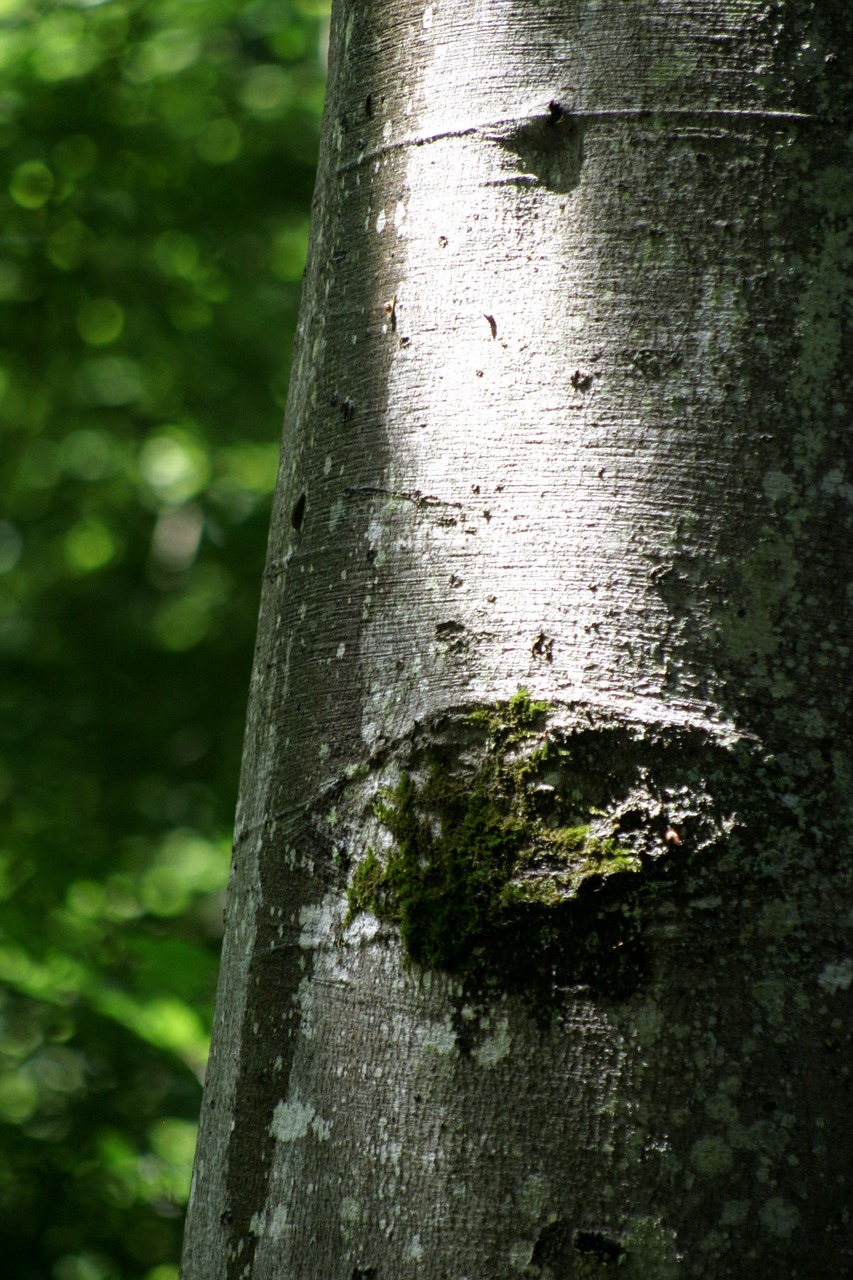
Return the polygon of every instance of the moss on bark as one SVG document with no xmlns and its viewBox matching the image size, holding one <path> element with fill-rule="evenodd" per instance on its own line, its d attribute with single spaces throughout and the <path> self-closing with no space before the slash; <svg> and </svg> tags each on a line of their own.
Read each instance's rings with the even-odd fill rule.
<svg viewBox="0 0 853 1280">
<path fill-rule="evenodd" d="M 572 745 L 544 731 L 549 707 L 521 691 L 510 700 L 471 712 L 466 721 L 478 738 L 480 766 L 469 772 L 434 749 L 422 779 L 407 772 L 376 801 L 376 816 L 393 839 L 384 863 L 371 847 L 353 872 L 344 927 L 365 909 L 398 928 L 406 957 L 420 966 L 504 983 L 585 980 L 613 969 L 613 960 L 636 930 L 626 900 L 644 866 L 635 852 L 608 832 L 609 816 L 591 802 L 579 768 L 573 770 Z"/>
</svg>

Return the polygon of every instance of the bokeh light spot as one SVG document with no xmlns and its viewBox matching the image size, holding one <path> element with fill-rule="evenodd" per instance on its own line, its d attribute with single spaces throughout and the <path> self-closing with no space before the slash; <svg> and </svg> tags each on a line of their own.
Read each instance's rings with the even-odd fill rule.
<svg viewBox="0 0 853 1280">
<path fill-rule="evenodd" d="M 80 335 L 89 345 L 100 346 L 108 345 L 120 336 L 124 326 L 124 312 L 117 302 L 110 298 L 103 297 L 90 300 L 81 307 L 77 317 L 77 329 Z"/>
<path fill-rule="evenodd" d="M 227 164 L 234 160 L 241 150 L 242 136 L 239 128 L 232 120 L 222 117 L 210 121 L 200 132 L 196 140 L 196 147 L 199 157 L 208 164 L 215 165 Z"/>
<path fill-rule="evenodd" d="M 179 277 L 188 280 L 192 278 L 199 261 L 200 253 L 198 243 L 192 236 L 177 230 L 169 229 L 158 236 L 154 244 L 153 253 L 157 265 L 164 274 Z"/>
<path fill-rule="evenodd" d="M 32 210 L 40 208 L 48 201 L 54 189 L 55 181 L 51 170 L 41 161 L 27 161 L 17 166 L 13 172 L 9 186 L 9 192 L 12 198 L 20 207 Z"/>
<path fill-rule="evenodd" d="M 20 559 L 24 545 L 23 538 L 19 530 L 11 522 L 1 521 L 0 526 L 0 575 L 7 573 L 16 567 Z"/>
<path fill-rule="evenodd" d="M 79 368 L 77 380 L 80 394 L 85 401 L 97 405 L 117 406 L 127 404 L 139 398 L 143 388 L 141 371 L 137 362 L 127 357 L 110 356 L 87 361 Z"/>
<path fill-rule="evenodd" d="M 206 486 L 210 476 L 210 464 L 207 452 L 201 442 L 183 429 L 176 427 L 159 432 L 147 440 L 140 451 L 139 466 L 141 477 L 158 498 L 169 503 L 182 503 L 194 496 Z"/>
<path fill-rule="evenodd" d="M 65 534 L 64 545 L 65 557 L 70 567 L 78 572 L 87 573 L 104 567 L 116 556 L 118 549 L 118 542 L 113 533 L 103 521 L 90 516 L 78 522 Z"/>
<path fill-rule="evenodd" d="M 247 111 L 256 116 L 269 118 L 282 116 L 292 101 L 293 81 L 284 68 L 273 64 L 254 67 L 247 75 L 240 94 L 240 100 Z"/>
</svg>

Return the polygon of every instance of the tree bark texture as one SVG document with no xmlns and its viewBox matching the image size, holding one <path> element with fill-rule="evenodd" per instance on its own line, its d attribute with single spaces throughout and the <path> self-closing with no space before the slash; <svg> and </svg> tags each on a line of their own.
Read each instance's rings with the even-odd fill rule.
<svg viewBox="0 0 853 1280">
<path fill-rule="evenodd" d="M 565 1280 L 570 1277 L 804 1277 L 852 1275 L 851 1202 L 851 547 L 853 16 L 842 0 L 553 0 L 336 0 L 322 156 L 252 684 L 221 983 L 185 1247 L 184 1280 Z M 504 870 L 495 888 L 489 849 Z"/>
</svg>

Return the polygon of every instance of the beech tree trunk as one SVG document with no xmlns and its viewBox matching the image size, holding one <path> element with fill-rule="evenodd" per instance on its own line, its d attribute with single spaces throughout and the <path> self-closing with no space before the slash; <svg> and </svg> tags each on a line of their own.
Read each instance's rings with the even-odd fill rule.
<svg viewBox="0 0 853 1280">
<path fill-rule="evenodd" d="M 218 1008 L 186 1238 L 184 1280 L 497 1280 L 599 1276 L 832 1277 L 852 1274 L 850 1037 L 853 994 L 851 675 L 853 12 L 842 0 L 552 0 L 336 0 L 321 163 L 252 685 Z"/>
</svg>

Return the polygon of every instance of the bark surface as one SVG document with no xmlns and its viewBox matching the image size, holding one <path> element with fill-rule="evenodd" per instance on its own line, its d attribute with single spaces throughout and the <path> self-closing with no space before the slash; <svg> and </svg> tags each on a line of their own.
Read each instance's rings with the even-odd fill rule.
<svg viewBox="0 0 853 1280">
<path fill-rule="evenodd" d="M 334 9 L 324 140 L 252 685 L 221 984 L 185 1248 L 184 1280 L 552 1280 L 596 1276 L 809 1277 L 850 1273 L 851 1109 L 851 537 L 853 20 L 842 3 L 531 0 L 339 0 Z"/>
</svg>

